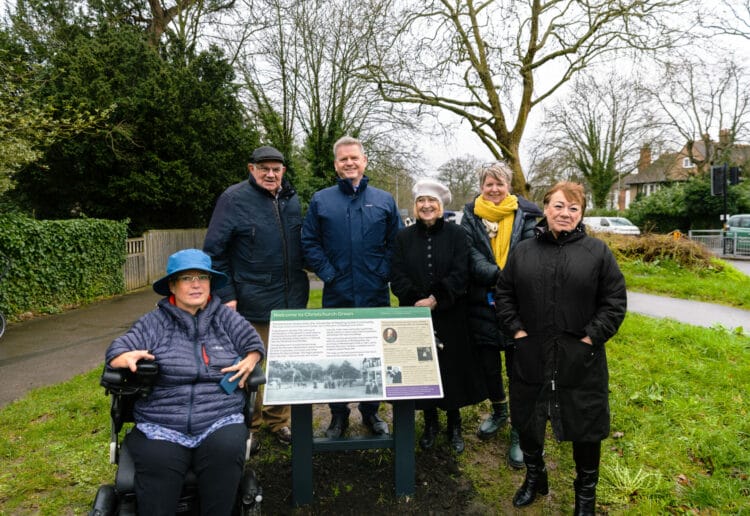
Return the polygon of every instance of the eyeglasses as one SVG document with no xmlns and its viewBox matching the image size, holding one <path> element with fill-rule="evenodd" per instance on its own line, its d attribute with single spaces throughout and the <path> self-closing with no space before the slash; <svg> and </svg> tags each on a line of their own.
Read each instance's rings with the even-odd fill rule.
<svg viewBox="0 0 750 516">
<path fill-rule="evenodd" d="M 205 281 L 209 281 L 211 277 L 209 274 L 199 274 L 195 275 L 185 275 L 177 276 L 177 280 L 184 283 L 192 283 L 196 281 L 204 282 Z"/>
<path fill-rule="evenodd" d="M 274 174 L 274 175 L 278 175 L 282 173 L 285 167 L 281 166 L 276 167 L 258 166 L 255 167 L 264 175 L 269 173 L 270 172 Z"/>
</svg>

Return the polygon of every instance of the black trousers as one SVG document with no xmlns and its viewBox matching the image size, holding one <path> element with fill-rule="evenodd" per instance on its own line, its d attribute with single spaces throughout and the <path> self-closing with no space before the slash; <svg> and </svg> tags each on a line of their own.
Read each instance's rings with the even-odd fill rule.
<svg viewBox="0 0 750 516">
<path fill-rule="evenodd" d="M 128 437 L 128 445 L 135 463 L 135 490 L 139 516 L 174 516 L 186 473 L 191 467 L 198 480 L 201 515 L 230 515 L 235 501 L 244 466 L 245 451 L 248 429 L 244 424 L 234 424 L 220 428 L 209 436 L 199 447 L 192 449 L 166 441 L 149 439 L 136 427 Z"/>
<path fill-rule="evenodd" d="M 477 351 L 479 362 L 481 365 L 489 400 L 492 402 L 499 402 L 506 399 L 506 393 L 504 383 L 502 368 L 502 356 L 503 352 L 499 347 L 491 346 L 479 346 Z M 505 354 L 506 373 L 510 379 L 512 360 L 512 350 L 506 348 Z"/>
<path fill-rule="evenodd" d="M 582 469 L 591 471 L 599 468 L 601 452 L 601 441 L 588 442 L 578 441 L 572 441 L 573 455 L 577 470 Z M 520 433 L 520 445 L 524 454 L 540 458 L 544 447 L 544 442 L 539 442 L 539 440 L 530 434 Z"/>
<path fill-rule="evenodd" d="M 358 408 L 362 416 L 363 420 L 372 415 L 377 414 L 380 405 L 380 401 L 368 402 L 363 402 L 358 403 Z M 350 411 L 346 402 L 341 402 L 337 403 L 330 403 L 329 405 L 332 415 L 339 415 L 348 418 Z"/>
</svg>

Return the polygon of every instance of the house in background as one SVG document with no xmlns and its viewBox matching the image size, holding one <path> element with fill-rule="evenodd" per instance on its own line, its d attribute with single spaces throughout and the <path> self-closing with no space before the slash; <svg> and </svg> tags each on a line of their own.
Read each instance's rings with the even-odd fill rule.
<svg viewBox="0 0 750 516">
<path fill-rule="evenodd" d="M 632 174 L 623 179 L 623 186 L 618 193 L 618 210 L 625 210 L 638 195 L 649 196 L 663 187 L 678 181 L 685 181 L 692 176 L 709 172 L 711 163 L 707 157 L 716 153 L 706 152 L 706 143 L 702 140 L 693 142 L 691 150 L 686 144 L 679 152 L 662 154 L 657 159 L 652 161 L 651 149 L 648 144 L 641 147 L 637 173 Z M 730 152 L 730 162 L 734 164 L 741 164 L 750 161 L 750 145 L 734 143 Z M 712 141 L 708 145 L 716 145 L 720 148 L 729 146 L 729 131 L 725 129 L 720 131 L 718 144 Z M 696 162 L 703 164 L 697 167 Z"/>
</svg>

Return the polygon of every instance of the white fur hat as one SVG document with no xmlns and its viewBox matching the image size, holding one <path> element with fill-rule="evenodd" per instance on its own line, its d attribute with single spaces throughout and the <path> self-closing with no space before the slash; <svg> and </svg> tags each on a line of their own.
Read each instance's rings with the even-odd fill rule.
<svg viewBox="0 0 750 516">
<path fill-rule="evenodd" d="M 412 192 L 415 200 L 421 196 L 427 196 L 438 199 L 443 207 L 451 202 L 452 198 L 450 190 L 446 186 L 439 182 L 432 179 L 422 179 L 417 181 L 412 189 Z"/>
</svg>

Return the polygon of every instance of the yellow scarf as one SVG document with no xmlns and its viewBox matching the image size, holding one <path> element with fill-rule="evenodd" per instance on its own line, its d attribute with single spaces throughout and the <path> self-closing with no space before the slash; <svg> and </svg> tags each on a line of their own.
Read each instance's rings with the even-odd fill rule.
<svg viewBox="0 0 750 516">
<path fill-rule="evenodd" d="M 518 201 L 516 195 L 507 195 L 503 201 L 498 205 L 486 200 L 480 194 L 475 201 L 474 214 L 481 218 L 484 225 L 488 233 L 492 250 L 497 264 L 502 269 L 505 265 L 509 251 L 514 215 L 518 207 Z"/>
</svg>

